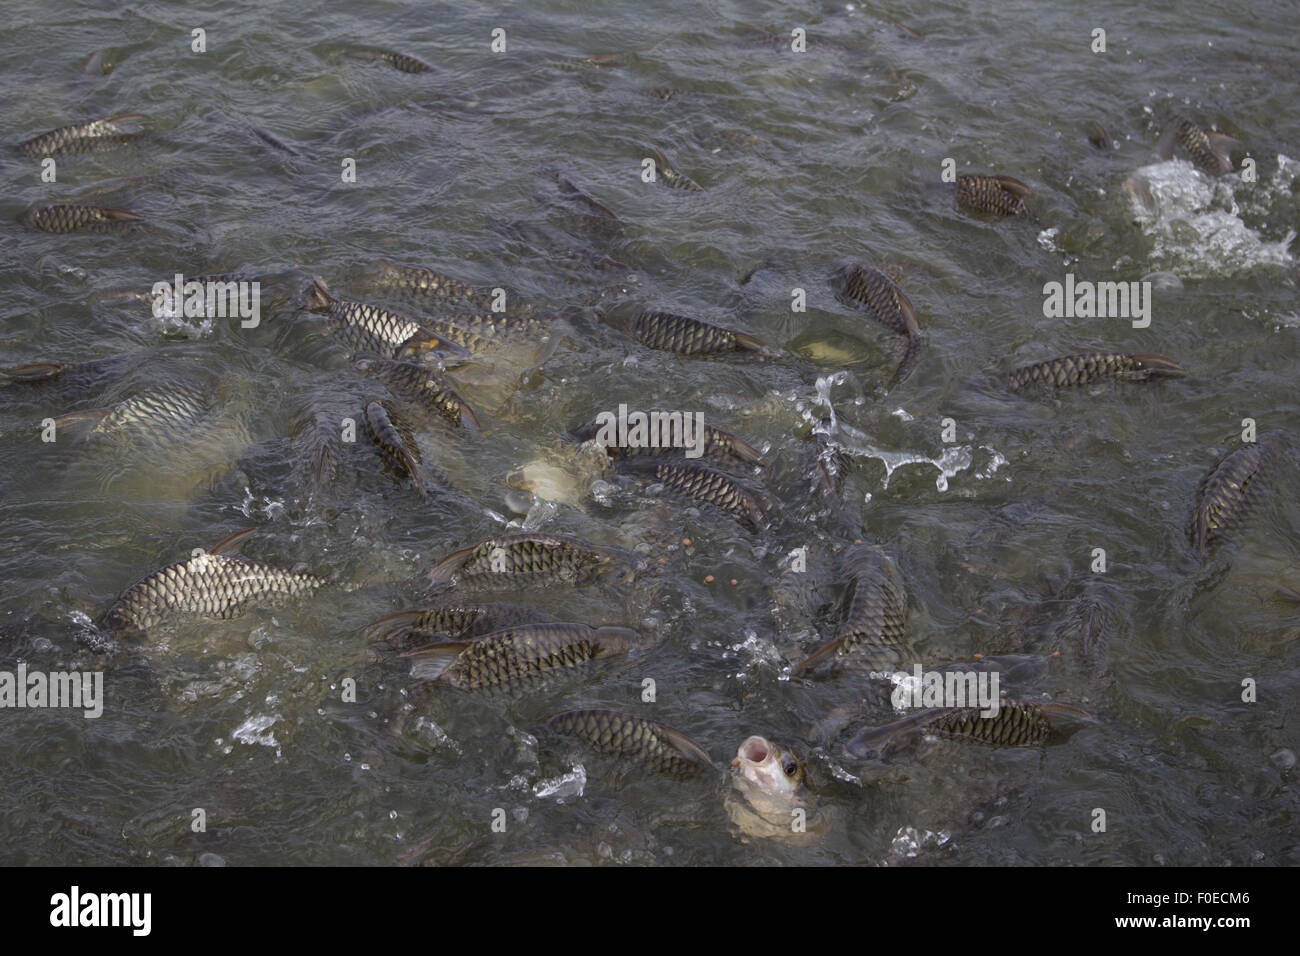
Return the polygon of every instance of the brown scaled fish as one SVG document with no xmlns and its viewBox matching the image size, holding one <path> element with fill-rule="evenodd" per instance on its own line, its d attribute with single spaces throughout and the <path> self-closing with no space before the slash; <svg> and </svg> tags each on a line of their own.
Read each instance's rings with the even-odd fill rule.
<svg viewBox="0 0 1300 956">
<path fill-rule="evenodd" d="M 554 733 L 583 740 L 600 753 L 637 760 L 653 771 L 672 777 L 685 778 L 696 776 L 714 769 L 711 757 L 698 743 L 683 733 L 663 724 L 611 710 L 579 710 L 556 714 L 547 719 L 546 727 Z"/>
<path fill-rule="evenodd" d="M 377 48 L 355 48 L 345 51 L 345 55 L 356 58 L 382 61 L 402 72 L 410 74 L 416 74 L 433 72 L 433 67 L 417 58 L 411 56 Z"/>
<path fill-rule="evenodd" d="M 719 464 L 734 466 L 749 466 L 766 467 L 766 462 L 758 451 L 735 435 L 705 424 L 704 429 L 704 457 Z M 666 446 L 653 447 L 649 443 L 635 447 L 622 447 L 616 444 L 605 444 L 609 457 L 622 459 L 636 457 L 652 456 L 665 457 L 685 450 Z M 596 419 L 568 433 L 568 437 L 580 443 L 596 440 L 603 428 Z"/>
<path fill-rule="evenodd" d="M 651 148 L 656 160 L 659 180 L 669 187 L 687 191 L 703 191 L 702 187 L 690 178 L 679 172 L 670 164 L 664 154 L 658 148 Z"/>
<path fill-rule="evenodd" d="M 1053 702 L 1018 703 L 1011 701 L 1001 701 L 996 715 L 984 717 L 979 707 L 945 708 L 921 711 L 885 726 L 862 731 L 845 745 L 847 756 L 859 759 L 885 756 L 929 736 L 996 747 L 1020 747 L 1035 746 L 1067 737 L 1084 726 L 1098 723 L 1092 716 L 1077 708 Z"/>
<path fill-rule="evenodd" d="M 143 132 L 125 130 L 122 125 L 145 119 L 142 114 L 121 114 L 115 116 L 86 123 L 58 128 L 32 138 L 20 144 L 17 148 L 27 155 L 40 157 L 98 152 L 117 148 L 143 137 Z"/>
<path fill-rule="evenodd" d="M 472 640 L 440 643 L 408 652 L 413 676 L 422 680 L 434 680 L 469 691 L 492 689 L 512 689 L 540 683 L 564 670 L 575 670 L 594 660 L 626 653 L 639 644 L 639 636 L 634 629 L 610 626 L 593 627 L 580 622 L 549 622 L 517 625 L 492 632 Z"/>
<path fill-rule="evenodd" d="M 846 609 L 834 638 L 792 669 L 792 676 L 804 675 L 832 657 L 837 666 L 873 671 L 892 671 L 900 661 L 900 653 L 907 638 L 907 596 L 901 576 L 883 550 L 873 545 L 859 544 L 849 549 L 843 562 L 849 573 L 849 583 L 845 598 Z"/>
<path fill-rule="evenodd" d="M 459 358 L 469 357 L 468 351 L 455 343 L 442 339 L 409 318 L 381 308 L 362 303 L 334 298 L 322 282 L 315 280 L 307 311 L 326 314 L 332 321 L 334 331 L 345 342 L 359 352 L 372 351 L 391 359 L 407 352 L 418 354 L 436 350 Z"/>
<path fill-rule="evenodd" d="M 1006 175 L 969 175 L 958 177 L 956 181 L 956 199 L 959 209 L 970 214 L 988 214 L 1004 216 L 1018 215 L 1027 212 L 1023 199 L 1032 193 L 1032 189 L 1018 180 Z"/>
<path fill-rule="evenodd" d="M 667 489 L 692 501 L 709 504 L 736 519 L 747 530 L 754 532 L 768 528 L 770 524 L 762 504 L 757 495 L 725 474 L 705 466 L 675 461 L 635 459 L 618 462 L 617 471 L 633 475 L 663 484 Z"/>
<path fill-rule="evenodd" d="M 1201 128 L 1182 115 L 1176 113 L 1171 115 L 1168 126 L 1162 135 L 1159 146 L 1159 154 L 1165 161 L 1173 158 L 1175 144 L 1184 149 L 1197 169 L 1210 176 L 1217 176 L 1233 171 L 1229 154 L 1231 145 L 1239 145 L 1239 140 L 1214 130 Z"/>
<path fill-rule="evenodd" d="M 479 422 L 473 410 L 434 369 L 418 363 L 379 358 L 366 357 L 355 361 L 355 367 L 362 373 L 377 379 L 420 409 L 435 414 L 452 425 L 475 431 L 479 431 Z"/>
<path fill-rule="evenodd" d="M 143 221 L 143 217 L 127 210 L 80 204 L 53 204 L 29 208 L 18 220 L 23 224 L 47 233 L 66 234 L 82 231 L 97 233 L 108 233 L 130 228 L 131 224 Z"/>
<path fill-rule="evenodd" d="M 1198 483 L 1190 532 L 1191 541 L 1198 555 L 1208 555 L 1226 540 L 1228 533 L 1242 525 L 1249 516 L 1257 502 L 1263 480 L 1277 463 L 1278 453 L 1274 440 L 1266 439 L 1253 443 L 1245 444 L 1226 453 Z"/>
<path fill-rule="evenodd" d="M 599 316 L 602 321 L 633 337 L 648 347 L 690 356 L 723 354 L 733 352 L 747 352 L 764 359 L 778 359 L 780 355 L 753 336 L 706 323 L 689 317 L 665 312 L 643 310 L 624 305 L 614 307 Z"/>
<path fill-rule="evenodd" d="M 832 275 L 832 286 L 839 295 L 855 303 L 866 306 L 880 322 L 903 338 L 900 362 L 886 387 L 891 388 L 905 380 L 910 374 L 919 355 L 920 341 L 920 329 L 916 312 L 910 301 L 884 272 L 864 263 L 848 265 Z"/>
<path fill-rule="evenodd" d="M 400 477 L 409 478 L 420 497 L 427 497 L 421 470 L 422 460 L 418 446 L 410 429 L 387 402 L 371 401 L 365 405 L 363 416 L 366 433 L 380 451 L 382 457 Z"/>
<path fill-rule="evenodd" d="M 613 549 L 594 546 L 571 535 L 532 533 L 491 538 L 448 554 L 429 571 L 427 577 L 431 584 L 487 588 L 551 587 L 562 584 L 577 585 L 590 583 L 601 577 L 635 569 L 639 562 L 634 555 Z"/>
<path fill-rule="evenodd" d="M 366 636 L 373 643 L 397 644 L 403 648 L 426 645 L 436 638 L 451 640 L 468 640 L 514 625 L 549 622 L 553 620 L 548 614 L 530 606 L 504 603 L 449 603 L 430 607 L 412 609 L 388 615 L 369 624 L 365 629 Z"/>
<path fill-rule="evenodd" d="M 1138 382 L 1185 376 L 1185 369 L 1174 360 L 1156 353 L 1086 353 L 1060 357 L 1018 368 L 1006 376 L 1004 381 L 1008 389 L 1016 391 L 1037 385 L 1056 387 L 1071 387 L 1091 384 L 1105 378 L 1128 382 Z"/>
</svg>

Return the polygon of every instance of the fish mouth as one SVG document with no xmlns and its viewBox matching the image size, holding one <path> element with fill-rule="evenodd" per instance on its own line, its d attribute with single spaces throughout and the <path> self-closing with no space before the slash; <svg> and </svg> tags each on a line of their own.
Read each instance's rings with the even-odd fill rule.
<svg viewBox="0 0 1300 956">
<path fill-rule="evenodd" d="M 737 756 L 732 762 L 732 766 L 740 766 L 745 763 L 760 764 L 769 759 L 772 753 L 772 747 L 765 738 L 756 735 L 748 738 L 738 747 Z"/>
</svg>

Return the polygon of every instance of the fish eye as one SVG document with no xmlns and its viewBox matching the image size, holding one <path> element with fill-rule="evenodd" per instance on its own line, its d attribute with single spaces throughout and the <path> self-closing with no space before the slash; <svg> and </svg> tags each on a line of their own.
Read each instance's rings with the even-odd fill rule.
<svg viewBox="0 0 1300 956">
<path fill-rule="evenodd" d="M 783 771 L 788 776 L 794 776 L 798 769 L 798 762 L 792 758 L 785 760 L 783 767 Z"/>
</svg>

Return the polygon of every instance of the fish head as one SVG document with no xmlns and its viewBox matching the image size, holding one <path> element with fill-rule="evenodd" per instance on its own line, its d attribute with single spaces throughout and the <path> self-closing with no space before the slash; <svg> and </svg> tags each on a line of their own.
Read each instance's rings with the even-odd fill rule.
<svg viewBox="0 0 1300 956">
<path fill-rule="evenodd" d="M 805 771 L 801 762 L 793 752 L 769 741 L 761 736 L 754 735 L 747 738 L 740 746 L 731 764 L 736 776 L 766 794 L 776 797 L 792 797 L 802 786 L 805 779 Z"/>
</svg>

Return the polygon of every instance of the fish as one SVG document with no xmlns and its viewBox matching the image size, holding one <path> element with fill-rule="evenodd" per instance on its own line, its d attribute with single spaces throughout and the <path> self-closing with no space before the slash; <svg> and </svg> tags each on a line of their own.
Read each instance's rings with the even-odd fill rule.
<svg viewBox="0 0 1300 956">
<path fill-rule="evenodd" d="M 653 771 L 670 777 L 689 778 L 714 770 L 712 760 L 702 746 L 686 735 L 666 725 L 620 712 L 608 710 L 575 710 L 552 715 L 544 723 L 554 733 L 583 740 L 600 753 L 638 760 Z"/>
<path fill-rule="evenodd" d="M 489 313 L 452 313 L 421 316 L 421 321 L 431 332 L 477 355 L 510 344 L 537 339 L 552 333 L 556 328 L 552 320 L 540 317 Z"/>
<path fill-rule="evenodd" d="M 105 614 L 103 624 L 115 638 L 139 637 L 163 623 L 175 620 L 212 618 L 229 619 L 241 615 L 251 603 L 274 604 L 286 598 L 308 594 L 327 583 L 325 579 L 303 572 L 296 572 L 224 553 L 236 548 L 254 529 L 247 529 L 229 536 L 209 550 L 151 573 L 125 590 Z"/>
<path fill-rule="evenodd" d="M 128 210 L 72 203 L 31 207 L 18 219 L 22 224 L 44 232 L 56 234 L 68 234 L 79 231 L 106 233 L 130 228 L 131 224 L 143 221 L 143 217 Z"/>
<path fill-rule="evenodd" d="M 56 429 L 82 423 L 93 424 L 86 436 L 128 436 L 133 440 L 143 437 L 154 439 L 181 440 L 187 437 L 208 417 L 214 406 L 209 391 L 184 382 L 173 382 L 150 388 L 111 406 L 68 413 L 54 420 Z"/>
<path fill-rule="evenodd" d="M 618 471 L 661 483 L 667 488 L 693 501 L 710 504 L 739 521 L 747 530 L 755 532 L 771 526 L 759 497 L 726 474 L 704 466 L 677 461 L 649 460 L 636 459 L 618 462 Z"/>
<path fill-rule="evenodd" d="M 363 630 L 372 643 L 398 643 L 405 647 L 417 641 L 421 645 L 430 643 L 436 636 L 451 640 L 468 640 L 514 625 L 551 622 L 551 616 L 533 607 L 506 603 L 449 603 L 429 607 L 412 609 L 391 614 L 372 622 Z"/>
<path fill-rule="evenodd" d="M 300 416 L 294 426 L 294 437 L 301 450 L 299 458 L 312 492 L 319 495 L 333 488 L 338 478 L 344 452 L 341 437 L 341 417 L 321 409 L 308 408 Z"/>
<path fill-rule="evenodd" d="M 704 458 L 721 464 L 766 467 L 767 462 L 758 451 L 735 435 L 709 425 L 704 424 Z M 684 450 L 676 449 L 645 447 L 623 447 L 607 444 L 605 448 L 609 457 L 622 459 L 649 455 L 662 456 Z M 595 440 L 601 431 L 600 423 L 595 419 L 565 434 L 568 438 L 579 443 Z"/>
<path fill-rule="evenodd" d="M 1111 378 L 1127 382 L 1136 382 L 1181 377 L 1186 374 L 1184 367 L 1174 360 L 1158 353 L 1086 353 L 1064 356 L 1018 368 L 1005 377 L 1006 387 L 1014 392 L 1035 385 L 1045 385 L 1055 387 L 1071 387 L 1090 384 L 1104 378 Z"/>
<path fill-rule="evenodd" d="M 615 307 L 599 315 L 602 321 L 633 337 L 648 347 L 684 355 L 713 355 L 739 351 L 750 353 L 762 359 L 778 359 L 780 355 L 753 336 L 706 323 L 689 317 L 660 311 L 640 310 L 633 307 Z"/>
<path fill-rule="evenodd" d="M 1027 212 L 1024 198 L 1032 193 L 1032 189 L 1018 180 L 1006 175 L 969 175 L 956 177 L 956 199 L 958 207 L 967 213 L 1012 216 Z"/>
<path fill-rule="evenodd" d="M 491 538 L 453 552 L 434 565 L 427 574 L 430 583 L 468 586 L 514 588 L 530 586 L 550 587 L 560 584 L 585 584 L 621 570 L 634 570 L 637 563 L 632 555 L 612 549 L 593 546 L 571 535 L 532 533 Z"/>
<path fill-rule="evenodd" d="M 359 352 L 372 351 L 387 358 L 394 358 L 407 352 L 418 354 L 436 350 L 457 358 L 466 358 L 470 354 L 464 347 L 441 338 L 407 317 L 372 305 L 334 298 L 323 284 L 317 279 L 307 306 L 308 311 L 327 314 L 333 322 L 335 331 L 342 339 Z"/>
<path fill-rule="evenodd" d="M 364 357 L 355 362 L 355 367 L 364 374 L 376 378 L 419 408 L 436 415 L 456 427 L 476 432 L 480 430 L 478 418 L 474 411 L 434 369 L 418 363 L 379 358 Z"/>
<path fill-rule="evenodd" d="M 805 766 L 794 752 L 761 736 L 753 735 L 743 741 L 731 763 L 732 792 L 724 802 L 728 816 L 744 835 L 801 842 L 797 834 L 824 829 L 824 821 L 811 828 L 807 827 L 808 800 Z M 793 825 L 796 808 L 802 809 L 801 820 L 805 826 L 796 829 Z"/>
<path fill-rule="evenodd" d="M 1090 143 L 1099 150 L 1108 151 L 1113 149 L 1113 143 L 1105 128 L 1101 124 L 1094 120 L 1085 124 L 1084 129 Z"/>
<path fill-rule="evenodd" d="M 848 756 L 860 759 L 885 756 L 927 736 L 997 747 L 1024 747 L 1035 746 L 1068 736 L 1082 727 L 1099 723 L 1091 715 L 1075 707 L 1053 702 L 1026 702 L 1002 701 L 995 716 L 983 717 L 979 707 L 944 708 L 922 711 L 882 727 L 865 729 L 850 740 L 844 748 Z"/>
<path fill-rule="evenodd" d="M 492 295 L 490 291 L 430 270 L 399 265 L 382 259 L 375 262 L 377 273 L 367 282 L 375 291 L 388 292 L 410 300 L 467 303 L 473 308 L 489 312 L 492 307 Z"/>
<path fill-rule="evenodd" d="M 27 155 L 40 157 L 98 152 L 117 148 L 139 139 L 145 134 L 139 131 L 130 131 L 123 129 L 122 124 L 145 120 L 144 115 L 128 113 L 76 125 L 61 127 L 31 138 L 18 145 L 17 149 Z"/>
<path fill-rule="evenodd" d="M 345 55 L 356 58 L 382 61 L 402 72 L 410 74 L 417 74 L 434 72 L 434 68 L 423 61 L 411 56 L 377 48 L 355 48 L 345 51 Z"/>
<path fill-rule="evenodd" d="M 422 477 L 422 460 L 418 446 L 408 426 L 388 403 L 376 401 L 366 403 L 363 414 L 365 430 L 380 452 L 382 457 L 398 475 L 410 479 L 420 497 L 428 496 Z"/>
<path fill-rule="evenodd" d="M 599 219 L 608 220 L 611 225 L 618 225 L 619 221 L 616 214 L 583 191 L 556 170 L 552 174 L 560 193 L 582 208 L 586 214 Z"/>
<path fill-rule="evenodd" d="M 1196 553 L 1206 557 L 1227 540 L 1229 533 L 1238 528 L 1247 520 L 1256 505 L 1264 480 L 1277 462 L 1277 450 L 1272 439 L 1262 439 L 1256 442 L 1244 444 L 1225 453 L 1200 480 L 1196 489 L 1190 535 Z"/>
<path fill-rule="evenodd" d="M 686 191 L 703 191 L 703 187 L 688 177 L 674 169 L 663 153 L 658 148 L 651 148 L 657 163 L 659 180 L 669 187 Z"/>
<path fill-rule="evenodd" d="M 800 676 L 813 670 L 829 657 L 838 665 L 881 672 L 893 669 L 907 637 L 907 596 L 901 577 L 893 563 L 878 546 L 861 544 L 851 547 L 843 561 L 850 574 L 845 599 L 845 611 L 834 638 L 791 669 L 792 676 Z"/>
<path fill-rule="evenodd" d="M 425 680 L 435 680 L 469 691 L 497 688 L 508 689 L 540 682 L 560 670 L 578 668 L 593 660 L 625 653 L 638 645 L 640 638 L 635 630 L 624 627 L 604 626 L 594 627 L 578 622 L 551 622 L 515 625 L 473 639 L 441 643 L 408 652 L 405 656 L 411 660 L 413 676 Z"/>
<path fill-rule="evenodd" d="M 118 378 L 128 370 L 128 365 L 139 358 L 131 354 L 120 354 L 81 362 L 41 362 L 0 369 L 0 376 L 9 381 L 0 384 L 0 388 L 39 391 L 43 394 L 47 390 L 59 392 L 70 391 L 89 391 L 105 386 Z"/>
<path fill-rule="evenodd" d="M 1162 159 L 1167 161 L 1173 158 L 1175 145 L 1180 146 L 1188 153 L 1195 167 L 1209 176 L 1218 176 L 1232 171 L 1233 167 L 1230 158 L 1230 146 L 1241 145 L 1237 139 L 1212 129 L 1202 128 L 1180 114 L 1174 113 L 1169 117 L 1168 124 L 1160 139 L 1159 152 Z"/>
<path fill-rule="evenodd" d="M 748 782 L 767 794 L 785 797 L 793 796 L 805 784 L 806 774 L 803 764 L 793 752 L 758 735 L 749 736 L 739 747 L 736 756 L 731 762 L 736 777 Z"/>
<path fill-rule="evenodd" d="M 887 386 L 891 389 L 909 377 L 919 355 L 920 343 L 920 328 L 916 311 L 910 301 L 884 272 L 865 263 L 845 266 L 832 277 L 832 285 L 842 297 L 867 307 L 881 323 L 897 334 L 904 337 L 899 362 Z"/>
</svg>

